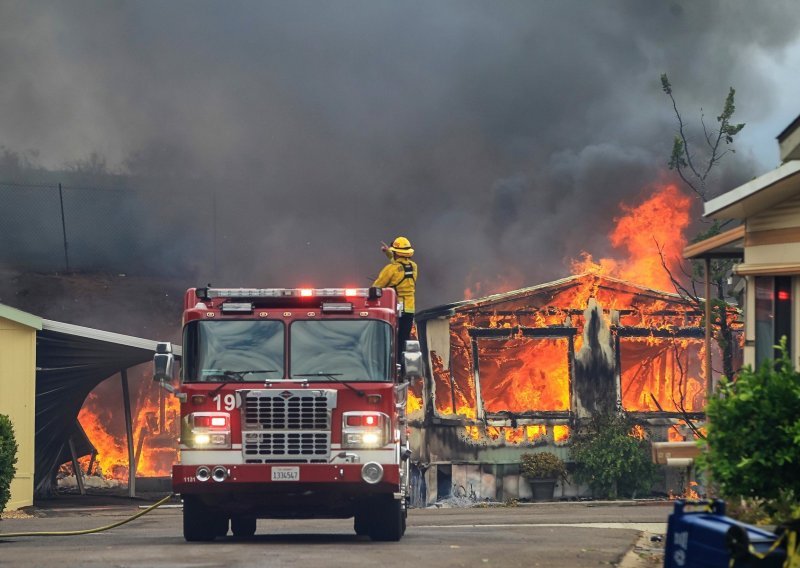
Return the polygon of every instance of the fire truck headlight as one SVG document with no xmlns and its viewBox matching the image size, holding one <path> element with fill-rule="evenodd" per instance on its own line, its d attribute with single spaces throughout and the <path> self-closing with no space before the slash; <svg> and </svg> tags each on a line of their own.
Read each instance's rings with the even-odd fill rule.
<svg viewBox="0 0 800 568">
<path fill-rule="evenodd" d="M 362 443 L 366 446 L 375 446 L 379 445 L 381 436 L 375 432 L 365 432 L 362 437 Z"/>
<path fill-rule="evenodd" d="M 188 415 L 185 420 L 189 436 L 182 436 L 186 441 L 187 446 L 197 449 L 222 449 L 231 447 L 230 418 L 229 414 L 225 413 L 200 412 Z"/>
<path fill-rule="evenodd" d="M 389 434 L 391 424 L 388 416 L 384 413 L 355 411 L 343 413 L 342 440 L 342 447 L 349 449 L 380 448 L 387 444 L 391 438 Z"/>
<path fill-rule="evenodd" d="M 361 474 L 363 480 L 370 484 L 376 484 L 382 480 L 384 472 L 382 465 L 375 462 L 368 462 L 362 467 Z"/>
</svg>

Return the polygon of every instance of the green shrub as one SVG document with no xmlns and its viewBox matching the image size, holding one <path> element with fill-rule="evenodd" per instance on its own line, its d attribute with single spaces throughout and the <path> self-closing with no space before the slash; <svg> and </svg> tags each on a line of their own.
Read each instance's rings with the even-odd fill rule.
<svg viewBox="0 0 800 568">
<path fill-rule="evenodd" d="M 794 369 L 783 340 L 779 349 L 780 355 L 776 361 L 766 361 L 755 371 L 748 367 L 743 369 L 735 381 L 721 379 L 718 389 L 708 403 L 706 411 L 708 419 L 705 452 L 700 459 L 700 466 L 706 468 L 723 497 L 752 499 L 763 504 L 769 513 L 777 513 L 800 500 L 800 405 L 800 375 Z"/>
<path fill-rule="evenodd" d="M 15 438 L 12 424 L 10 419 L 5 415 L 0 414 L 0 512 L 3 511 L 10 498 L 10 485 L 16 473 L 17 453 L 18 447 Z"/>
<path fill-rule="evenodd" d="M 590 420 L 588 425 L 575 433 L 570 451 L 570 455 L 575 464 L 574 477 L 577 482 L 589 484 L 593 496 L 603 498 L 633 497 L 649 493 L 657 472 L 657 467 L 652 462 L 649 442 L 631 435 L 634 425 L 633 421 L 624 413 L 598 414 Z"/>
<path fill-rule="evenodd" d="M 552 453 L 546 452 L 526 453 L 521 456 L 520 470 L 523 476 L 527 479 L 564 479 L 567 473 L 565 463 L 559 457 Z"/>
</svg>

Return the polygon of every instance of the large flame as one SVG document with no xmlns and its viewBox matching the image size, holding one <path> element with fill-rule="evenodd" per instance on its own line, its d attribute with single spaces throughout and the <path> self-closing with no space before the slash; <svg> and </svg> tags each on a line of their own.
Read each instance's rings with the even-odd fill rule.
<svg viewBox="0 0 800 568">
<path fill-rule="evenodd" d="M 581 253 L 581 259 L 572 261 L 573 274 L 592 272 L 615 277 L 660 290 L 669 290 L 673 287 L 669 275 L 662 264 L 662 259 L 673 275 L 678 278 L 681 253 L 687 242 L 684 232 L 689 226 L 692 201 L 674 185 L 666 185 L 656 191 L 640 205 L 632 206 L 622 203 L 620 207 L 624 214 L 615 220 L 617 224 L 608 237 L 613 248 L 624 250 L 625 255 L 623 259 L 603 258 L 595 260 L 591 254 L 585 251 Z"/>
<path fill-rule="evenodd" d="M 702 329 L 702 315 L 691 305 L 670 294 L 651 293 L 647 288 L 671 292 L 675 289 L 670 275 L 680 280 L 680 254 L 687 241 L 684 233 L 690 223 L 691 200 L 674 185 L 663 185 L 638 204 L 620 204 L 621 213 L 609 237 L 610 245 L 619 252 L 619 258 L 594 258 L 587 251 L 571 263 L 575 278 L 540 294 L 533 292 L 465 307 L 450 318 L 450 349 L 449 358 L 431 350 L 435 413 L 441 416 L 459 416 L 465 423 L 465 436 L 477 440 L 482 438 L 510 444 L 545 442 L 564 443 L 569 439 L 569 428 L 562 424 L 531 424 L 526 414 L 541 412 L 558 413 L 571 410 L 571 381 L 570 358 L 582 350 L 589 306 L 607 332 L 599 344 L 608 345 L 607 364 L 617 366 L 623 408 L 630 411 L 701 412 L 704 406 L 703 345 L 702 335 L 677 336 L 672 331 L 683 328 Z M 473 283 L 465 292 L 467 299 L 520 287 L 519 270 L 514 268 L 507 273 L 513 276 L 495 275 Z M 602 277 L 612 277 L 626 282 L 612 283 Z M 532 329 L 539 330 L 533 334 L 522 331 Z"/>
<path fill-rule="evenodd" d="M 137 476 L 150 477 L 168 476 L 177 455 L 177 435 L 179 403 L 175 397 L 163 394 L 153 382 L 142 379 L 139 385 L 137 401 L 132 410 L 134 452 L 137 457 Z M 77 418 L 97 452 L 91 472 L 110 479 L 125 481 L 129 478 L 128 464 L 129 460 L 127 440 L 120 397 L 94 391 L 88 396 Z M 85 469 L 90 458 L 85 456 L 80 462 Z M 108 403 L 112 397 L 115 403 Z"/>
</svg>

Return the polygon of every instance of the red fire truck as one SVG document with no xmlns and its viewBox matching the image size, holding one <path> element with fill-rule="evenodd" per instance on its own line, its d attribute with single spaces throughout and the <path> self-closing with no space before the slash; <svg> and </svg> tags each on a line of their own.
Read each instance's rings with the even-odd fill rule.
<svg viewBox="0 0 800 568">
<path fill-rule="evenodd" d="M 418 342 L 409 341 L 402 356 L 405 370 L 401 377 L 395 342 L 398 317 L 398 300 L 392 288 L 326 289 L 253 289 L 205 287 L 187 289 L 184 300 L 181 387 L 171 387 L 173 359 L 170 343 L 159 343 L 154 360 L 154 378 L 180 399 L 181 416 L 180 457 L 172 472 L 174 491 L 183 497 L 183 532 L 186 541 L 209 541 L 230 531 L 239 538 L 255 535 L 257 518 L 354 518 L 355 533 L 381 541 L 397 541 L 404 535 L 407 514 L 410 452 L 406 438 L 405 403 L 409 381 L 422 373 Z"/>
</svg>

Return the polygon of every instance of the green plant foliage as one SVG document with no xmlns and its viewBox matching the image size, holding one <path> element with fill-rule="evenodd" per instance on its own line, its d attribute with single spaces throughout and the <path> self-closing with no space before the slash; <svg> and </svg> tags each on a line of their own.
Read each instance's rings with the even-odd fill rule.
<svg viewBox="0 0 800 568">
<path fill-rule="evenodd" d="M 523 476 L 527 479 L 565 479 L 567 473 L 565 463 L 559 457 L 552 453 L 544 451 L 545 452 L 527 453 L 522 455 L 521 460 L 520 469 Z"/>
<path fill-rule="evenodd" d="M 18 448 L 15 438 L 12 424 L 10 419 L 5 415 L 0 414 L 0 512 L 3 511 L 10 498 L 10 485 L 16 473 L 17 454 Z"/>
<path fill-rule="evenodd" d="M 574 476 L 577 482 L 589 484 L 593 496 L 603 498 L 633 497 L 649 493 L 658 469 L 652 462 L 649 442 L 632 435 L 634 422 L 625 413 L 597 414 L 587 426 L 575 433 L 570 451 L 571 460 L 575 462 Z"/>
<path fill-rule="evenodd" d="M 707 468 L 723 496 L 762 499 L 768 510 L 776 511 L 787 502 L 796 504 L 800 498 L 800 382 L 800 375 L 794 369 L 788 354 L 785 337 L 778 348 L 780 355 L 776 361 L 766 361 L 755 371 L 748 367 L 743 369 L 735 381 L 721 379 L 718 389 L 707 405 L 707 438 L 704 444 L 706 451 L 701 458 L 701 466 Z"/>
</svg>

